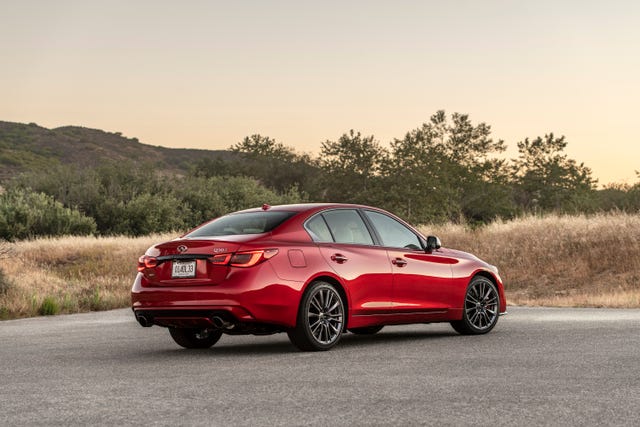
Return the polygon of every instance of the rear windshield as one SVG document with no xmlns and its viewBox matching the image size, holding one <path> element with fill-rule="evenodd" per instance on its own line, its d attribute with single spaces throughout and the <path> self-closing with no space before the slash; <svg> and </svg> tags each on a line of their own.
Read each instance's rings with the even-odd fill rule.
<svg viewBox="0 0 640 427">
<path fill-rule="evenodd" d="M 240 213 L 223 216 L 201 227 L 186 235 L 185 237 L 206 237 L 236 235 L 258 234 L 272 231 L 276 227 L 295 214 L 295 212 L 287 212 L 279 211 L 277 212 L 260 212 Z"/>
</svg>

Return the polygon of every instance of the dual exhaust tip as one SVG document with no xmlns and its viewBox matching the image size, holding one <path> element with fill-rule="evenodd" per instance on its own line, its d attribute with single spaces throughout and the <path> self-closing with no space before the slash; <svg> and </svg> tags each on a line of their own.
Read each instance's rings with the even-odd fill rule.
<svg viewBox="0 0 640 427">
<path fill-rule="evenodd" d="M 226 320 L 219 316 L 214 316 L 210 319 L 213 326 L 217 329 L 226 330 L 228 331 L 234 329 L 236 325 L 233 323 Z M 136 315 L 136 319 L 142 327 L 151 327 L 154 323 L 152 318 L 147 315 L 141 313 Z"/>
</svg>

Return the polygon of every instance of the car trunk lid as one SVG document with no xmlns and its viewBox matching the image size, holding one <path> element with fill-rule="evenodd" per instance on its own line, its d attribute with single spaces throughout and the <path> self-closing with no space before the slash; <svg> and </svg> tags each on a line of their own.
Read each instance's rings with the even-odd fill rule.
<svg viewBox="0 0 640 427">
<path fill-rule="evenodd" d="M 151 255 L 145 255 L 152 259 L 146 263 L 142 262 L 143 267 L 141 271 L 147 278 L 150 286 L 182 286 L 215 285 L 224 281 L 229 271 L 228 260 L 232 253 L 236 252 L 242 243 L 219 240 L 203 239 L 194 240 L 188 239 L 180 239 L 161 244 L 154 247 Z"/>
</svg>

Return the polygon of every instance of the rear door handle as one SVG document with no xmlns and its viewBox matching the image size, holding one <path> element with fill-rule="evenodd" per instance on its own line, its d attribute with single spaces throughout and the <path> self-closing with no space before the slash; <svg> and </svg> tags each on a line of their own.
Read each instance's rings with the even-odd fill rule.
<svg viewBox="0 0 640 427">
<path fill-rule="evenodd" d="M 341 254 L 334 254 L 331 256 L 331 260 L 341 264 L 347 261 L 349 259 Z"/>
<path fill-rule="evenodd" d="M 392 260 L 392 264 L 393 264 L 399 267 L 403 267 L 407 265 L 407 261 L 401 258 L 396 258 Z"/>
</svg>

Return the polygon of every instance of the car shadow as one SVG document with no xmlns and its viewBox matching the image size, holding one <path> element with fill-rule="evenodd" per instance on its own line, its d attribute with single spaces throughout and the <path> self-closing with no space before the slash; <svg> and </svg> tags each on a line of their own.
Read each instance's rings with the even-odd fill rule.
<svg viewBox="0 0 640 427">
<path fill-rule="evenodd" d="M 338 346 L 380 345 L 393 344 L 404 342 L 420 340 L 434 340 L 461 336 L 454 331 L 383 331 L 385 330 L 373 335 L 361 335 L 349 333 L 343 336 Z"/>
<path fill-rule="evenodd" d="M 272 341 L 267 342 L 261 341 L 242 343 L 224 343 L 224 336 L 221 342 L 209 349 L 202 350 L 190 349 L 184 349 L 177 346 L 158 351 L 146 352 L 163 357 L 209 357 L 214 355 L 223 356 L 266 356 L 292 354 L 313 354 L 313 352 L 301 352 L 289 342 L 285 334 L 279 334 L 277 343 Z M 331 351 L 339 351 L 346 348 L 368 347 L 375 351 L 375 348 L 401 344 L 405 342 L 429 341 L 460 337 L 455 331 L 383 331 L 373 335 L 360 335 L 349 333 L 343 335 L 340 342 Z M 168 345 L 174 345 L 170 341 Z"/>
</svg>

